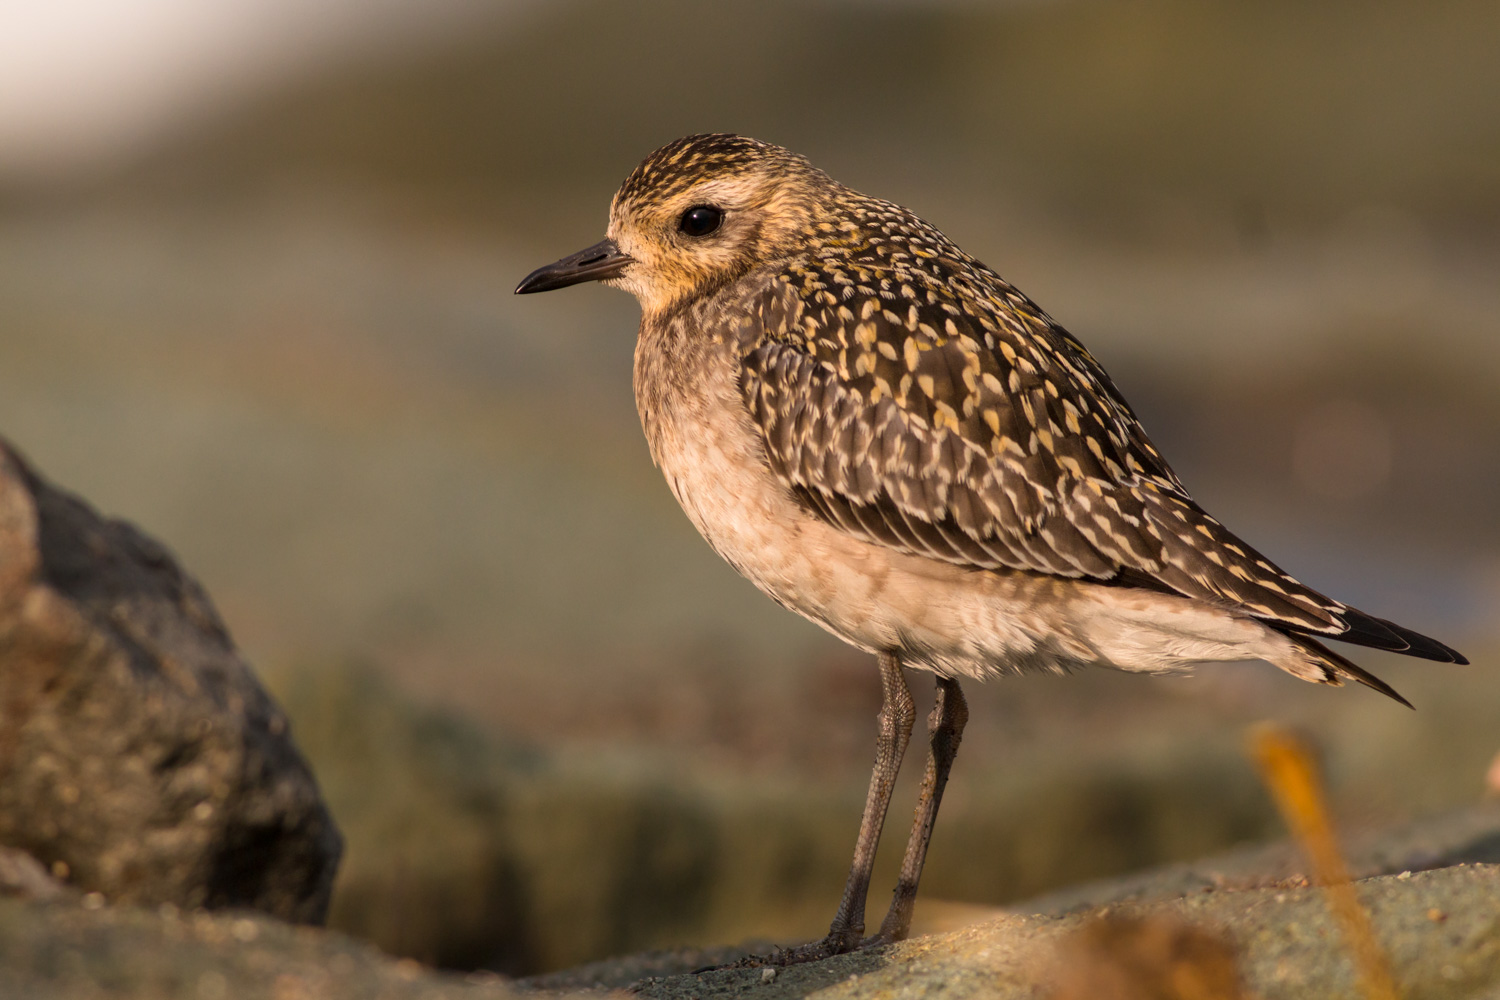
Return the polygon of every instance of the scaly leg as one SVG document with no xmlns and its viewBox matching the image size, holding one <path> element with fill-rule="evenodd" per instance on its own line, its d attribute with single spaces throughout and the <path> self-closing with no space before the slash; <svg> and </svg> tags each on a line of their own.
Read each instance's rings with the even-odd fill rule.
<svg viewBox="0 0 1500 1000">
<path fill-rule="evenodd" d="M 792 962 L 809 960 L 850 951 L 860 947 L 864 928 L 864 911 L 875 855 L 896 777 L 908 745 L 915 717 L 915 707 L 903 675 L 899 655 L 887 652 L 878 656 L 884 704 L 878 716 L 877 752 L 851 868 L 840 905 L 826 938 L 822 941 L 786 954 L 783 960 Z"/>
<path fill-rule="evenodd" d="M 905 939 L 909 932 L 916 896 L 928 846 L 943 793 L 968 717 L 968 708 L 958 682 L 954 679 L 938 677 L 935 702 L 929 721 L 930 750 L 912 828 L 891 906 L 878 934 L 870 943 L 884 944 Z"/>
</svg>

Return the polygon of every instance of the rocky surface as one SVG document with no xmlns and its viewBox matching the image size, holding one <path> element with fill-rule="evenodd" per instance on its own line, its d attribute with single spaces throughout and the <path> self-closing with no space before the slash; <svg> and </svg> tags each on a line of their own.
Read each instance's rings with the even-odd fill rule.
<svg viewBox="0 0 1500 1000">
<path fill-rule="evenodd" d="M 396 954 L 437 966 L 528 975 L 652 949 L 808 938 L 824 930 L 843 883 L 867 781 L 867 759 L 851 777 L 726 767 L 605 742 L 571 749 L 537 745 L 412 698 L 371 668 L 319 664 L 275 671 L 266 678 L 287 711 L 348 843 L 328 924 Z M 970 911 L 1033 899 L 1034 912 L 1060 913 L 1141 892 L 1136 881 L 1098 882 L 1131 871 L 1157 895 L 1256 885 L 1298 873 L 1301 858 L 1284 844 L 1225 857 L 1231 844 L 1267 842 L 1282 826 L 1242 750 L 1239 726 L 1221 721 L 1219 739 L 1164 726 L 1161 740 L 1068 749 L 1100 721 L 1043 717 L 1048 740 L 995 764 L 976 752 L 951 787 L 924 880 L 919 933 L 951 930 L 958 900 Z M 1394 726 L 1432 716 L 1456 730 L 1459 724 L 1423 699 L 1422 713 L 1399 711 L 1372 697 L 1369 712 L 1344 719 L 1342 744 L 1362 741 L 1381 757 L 1352 778 L 1345 758 L 1335 758 L 1343 799 L 1335 804 L 1358 875 L 1376 875 L 1463 861 L 1496 861 L 1500 816 L 1422 822 L 1397 846 L 1389 817 L 1368 810 L 1371 802 L 1399 800 L 1422 773 L 1429 784 L 1446 783 L 1448 805 L 1480 792 L 1478 761 L 1493 755 L 1491 738 L 1482 754 L 1447 759 Z M 900 858 L 901 834 L 888 834 L 874 883 L 887 893 Z M 1461 696 L 1478 708 L 1500 693 L 1482 672 L 1467 678 Z M 898 790 L 890 830 L 915 795 L 916 768 L 907 768 L 912 783 Z M 1348 703 L 1336 691 L 1326 693 L 1330 710 Z"/>
<path fill-rule="evenodd" d="M 249 1000 L 508 1000 L 516 997 L 606 995 L 617 989 L 659 1000 L 724 997 L 861 999 L 923 997 L 1071 1000 L 1215 1000 L 1305 998 L 1363 1000 L 1343 937 L 1318 889 L 1307 887 L 1287 844 L 1246 848 L 1210 859 L 1081 887 L 1066 898 L 1055 894 L 951 932 L 919 937 L 897 946 L 784 969 L 757 966 L 693 973 L 773 950 L 768 945 L 642 954 L 521 981 L 438 973 L 335 932 L 293 926 L 256 914 L 105 905 L 102 897 L 62 887 L 44 901 L 0 898 L 0 996 L 45 1000 L 212 1000 L 231 997 Z M 1350 857 L 1359 869 L 1436 865 L 1430 870 L 1378 875 L 1361 881 L 1358 888 L 1405 996 L 1452 1000 L 1500 996 L 1500 865 L 1467 861 L 1488 856 L 1500 835 L 1500 805 L 1490 803 L 1354 842 Z M 0 853 L 0 892 L 23 891 L 48 877 L 34 866 L 18 875 Z"/>
<path fill-rule="evenodd" d="M 41 902 L 0 899 L 0 996 L 45 1000 L 219 1000 L 506 1000 L 527 996 L 600 996 L 624 986 L 635 996 L 672 1000 L 736 997 L 776 1000 L 814 996 L 831 1000 L 919 997 L 1075 1000 L 1235 1000 L 1241 996 L 1272 1000 L 1364 1000 L 1341 931 L 1331 918 L 1320 890 L 1303 886 L 1208 891 L 1147 903 L 1118 903 L 1061 916 L 1003 914 L 952 933 L 923 936 L 893 947 L 787 968 L 751 967 L 692 973 L 683 970 L 738 959 L 743 950 L 681 951 L 637 956 L 537 980 L 514 982 L 489 974 L 462 976 L 437 973 L 411 960 L 396 960 L 339 933 L 289 925 L 260 915 L 107 906 L 95 895 Z M 1453 1000 L 1496 996 L 1500 989 L 1500 866 L 1496 865 L 1462 865 L 1363 880 L 1358 887 L 1404 996 Z"/>
<path fill-rule="evenodd" d="M 844 881 L 866 788 L 868 760 L 850 780 L 697 766 L 695 760 L 592 745 L 569 751 L 513 742 L 458 715 L 415 702 L 369 668 L 324 666 L 274 672 L 267 679 L 286 709 L 348 842 L 328 925 L 430 965 L 525 975 L 663 947 L 808 937 L 825 928 Z M 1023 900 L 1058 887 L 1222 850 L 1226 845 L 1274 836 L 1278 820 L 1250 769 L 1234 745 L 1190 754 L 1037 755 L 1024 767 L 963 774 L 948 802 L 923 885 L 930 899 Z M 893 885 L 899 850 L 878 858 L 876 884 Z M 933 908 L 920 907 L 921 933 L 952 928 L 927 922 Z M 906 804 L 916 796 L 903 785 L 898 794 Z"/>
<path fill-rule="evenodd" d="M 1036 897 L 1024 905 L 1026 912 L 1059 915 L 1118 902 L 1152 902 L 1210 890 L 1253 888 L 1298 881 L 1306 870 L 1306 862 L 1295 843 L 1283 840 L 1242 848 L 1186 863 L 1162 866 L 1122 877 L 1086 883 Z M 1362 831 L 1348 837 L 1343 847 L 1351 877 L 1361 878 L 1474 864 L 1500 864 L 1500 801 L 1491 801 L 1383 829 Z"/>
<path fill-rule="evenodd" d="M 1252 846 L 1188 865 L 1175 865 L 1043 897 L 953 932 L 919 937 L 894 947 L 775 971 L 755 967 L 691 974 L 698 967 L 730 963 L 770 949 L 661 952 L 604 962 L 522 982 L 542 990 L 621 988 L 661 1000 L 739 996 L 763 998 L 1011 997 L 1110 1000 L 1187 997 L 1230 1000 L 1240 992 L 1149 992 L 1140 977 L 1183 980 L 1185 971 L 1212 984 L 1229 967 L 1247 995 L 1262 998 L 1361 998 L 1343 937 L 1317 888 L 1307 886 L 1292 844 Z M 1490 803 L 1362 838 L 1352 845 L 1350 859 L 1355 872 L 1394 871 L 1363 879 L 1358 888 L 1405 995 L 1425 997 L 1491 997 L 1500 992 L 1500 864 L 1485 863 L 1500 842 L 1500 805 Z M 1131 988 L 1114 993 L 1099 984 L 1123 981 Z M 1151 947 L 1152 938 L 1165 938 L 1171 947 Z"/>
<path fill-rule="evenodd" d="M 1229 1000 L 1246 995 L 1268 1000 L 1364 1000 L 1345 942 L 1318 888 L 1296 887 L 1203 892 L 1148 904 L 1128 903 L 1084 910 L 1066 917 L 1006 914 L 953 933 L 913 939 L 891 948 L 781 969 L 754 967 L 644 978 L 630 987 L 635 995 L 662 1000 L 704 1000 L 730 996 L 777 1000 L 814 996 L 828 1000 L 902 998 L 1108 1000 Z M 1500 865 L 1465 865 L 1419 873 L 1377 877 L 1359 882 L 1359 892 L 1394 969 L 1402 995 L 1429 998 L 1493 997 L 1500 989 Z M 558 979 L 537 985 L 579 988 L 585 984 Z M 687 962 L 706 956 L 680 955 Z"/>
<path fill-rule="evenodd" d="M 162 546 L 124 522 L 106 519 L 77 498 L 48 484 L 7 444 L 0 440 L 0 844 L 29 853 L 58 880 L 117 902 L 192 907 L 249 907 L 295 922 L 320 922 L 326 911 L 342 842 L 308 767 L 291 741 L 287 719 L 257 682 L 205 593 Z"/>
<path fill-rule="evenodd" d="M 184 913 L 169 905 L 154 909 L 106 906 L 99 897 L 83 896 L 81 901 L 42 903 L 0 898 L 0 998 L 32 1000 L 310 1000 L 499 1000 L 515 995 L 491 975 L 469 978 L 432 973 L 410 960 L 396 960 L 341 934 L 294 926 L 255 913 Z"/>
</svg>

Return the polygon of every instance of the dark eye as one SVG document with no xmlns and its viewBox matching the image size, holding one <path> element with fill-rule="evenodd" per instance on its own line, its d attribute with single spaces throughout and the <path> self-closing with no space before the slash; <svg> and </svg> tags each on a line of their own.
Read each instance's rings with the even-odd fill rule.
<svg viewBox="0 0 1500 1000">
<path fill-rule="evenodd" d="M 690 208 L 683 213 L 679 222 L 679 229 L 688 236 L 695 237 L 707 236 L 717 230 L 722 223 L 725 214 L 719 209 L 713 206 L 701 205 Z"/>
</svg>

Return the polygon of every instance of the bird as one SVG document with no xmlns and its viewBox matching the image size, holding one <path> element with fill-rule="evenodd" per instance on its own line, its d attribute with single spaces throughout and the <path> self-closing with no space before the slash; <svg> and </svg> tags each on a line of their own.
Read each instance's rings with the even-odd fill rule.
<svg viewBox="0 0 1500 1000">
<path fill-rule="evenodd" d="M 633 362 L 634 397 L 651 456 L 691 522 L 719 555 L 772 599 L 876 658 L 882 691 L 873 770 L 845 890 L 826 938 L 786 952 L 794 962 L 900 941 L 908 935 L 929 839 L 969 714 L 959 681 L 1035 671 L 1067 672 L 1091 666 L 1154 674 L 1184 671 L 1204 661 L 1264 661 L 1302 680 L 1337 686 L 1350 679 L 1411 706 L 1387 684 L 1321 642 L 1327 638 L 1443 662 L 1468 662 L 1444 643 L 1341 603 L 1297 581 L 1196 504 L 1103 367 L 1075 337 L 1002 277 L 905 207 L 854 191 L 787 148 L 731 133 L 707 133 L 670 141 L 634 167 L 612 198 L 605 240 L 529 273 L 514 291 L 525 295 L 595 280 L 635 295 L 642 313 Z M 916 716 L 906 670 L 930 670 L 936 677 L 925 774 L 891 905 L 878 931 L 865 937 L 864 914 L 876 848 Z"/>
</svg>

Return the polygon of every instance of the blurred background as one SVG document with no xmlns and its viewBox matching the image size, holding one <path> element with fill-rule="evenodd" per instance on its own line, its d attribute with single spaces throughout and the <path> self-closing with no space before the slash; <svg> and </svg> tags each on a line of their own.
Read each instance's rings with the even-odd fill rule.
<svg viewBox="0 0 1500 1000">
<path fill-rule="evenodd" d="M 286 706 L 350 842 L 333 924 L 429 962 L 526 974 L 643 947 L 816 935 L 831 917 L 857 826 L 879 697 L 872 663 L 758 595 L 699 540 L 649 463 L 629 391 L 636 304 L 602 287 L 517 299 L 510 291 L 527 270 L 600 239 L 614 186 L 653 147 L 692 131 L 736 130 L 798 149 L 846 184 L 909 205 L 1032 296 L 1101 358 L 1199 501 L 1303 581 L 1460 647 L 1472 668 L 1357 654 L 1417 704 L 1413 714 L 1368 692 L 1307 686 L 1260 665 L 1207 668 L 1191 680 L 1099 675 L 1008 679 L 970 688 L 975 714 L 937 833 L 918 917 L 929 928 L 1069 882 L 1204 853 L 1279 831 L 1239 747 L 1243 725 L 1267 717 L 1300 725 L 1324 746 L 1339 814 L 1352 829 L 1476 800 L 1498 749 L 1500 537 L 1500 7 L 1489 1 L 1243 4 L 1197 0 L 825 0 L 821 2 L 536 0 L 0 0 L 0 428 L 50 477 L 165 541 L 209 589 L 242 646 Z M 912 773 L 892 809 L 882 886 L 905 839 Z"/>
</svg>

